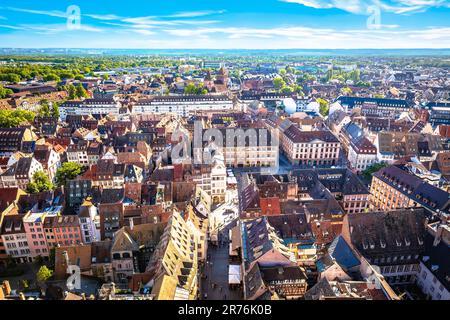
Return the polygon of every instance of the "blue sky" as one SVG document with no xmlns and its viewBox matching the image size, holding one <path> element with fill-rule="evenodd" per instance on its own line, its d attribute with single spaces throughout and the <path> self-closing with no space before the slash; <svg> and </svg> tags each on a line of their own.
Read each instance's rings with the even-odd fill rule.
<svg viewBox="0 0 450 320">
<path fill-rule="evenodd" d="M 123 1 L 107 0 L 38 0 L 0 0 L 0 47 L 29 48 L 218 48 L 280 49 L 285 48 L 450 48 L 450 0 L 237 0 L 129 0 Z M 73 19 L 73 14 L 79 10 L 81 19 Z"/>
</svg>

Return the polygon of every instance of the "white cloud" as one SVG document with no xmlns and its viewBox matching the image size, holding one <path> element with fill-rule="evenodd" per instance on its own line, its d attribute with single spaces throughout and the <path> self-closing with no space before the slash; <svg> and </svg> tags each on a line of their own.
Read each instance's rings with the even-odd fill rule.
<svg viewBox="0 0 450 320">
<path fill-rule="evenodd" d="M 3 28 L 17 30 L 24 30 L 24 28 L 22 27 L 17 26 L 7 25 L 0 24 L 0 28 Z"/>
<path fill-rule="evenodd" d="M 409 14 L 423 12 L 434 7 L 450 7 L 449 0 L 280 0 L 280 1 L 292 3 L 297 3 L 309 7 L 320 9 L 330 9 L 334 8 L 356 14 L 367 14 L 370 7 L 374 6 L 378 6 L 381 10 L 398 14 Z"/>
<path fill-rule="evenodd" d="M 206 10 L 204 11 L 199 11 L 185 12 L 181 12 L 170 15 L 165 16 L 163 17 L 174 18 L 185 18 L 200 17 L 217 14 L 221 14 L 225 12 L 225 10 L 219 10 L 215 11 L 211 10 Z"/>
<path fill-rule="evenodd" d="M 103 15 L 99 14 L 85 14 L 83 15 L 94 19 L 100 20 L 104 20 L 108 21 L 113 20 L 118 20 L 122 19 L 121 17 L 113 14 L 107 14 Z"/>
<path fill-rule="evenodd" d="M 133 31 L 133 32 L 144 35 L 153 35 L 156 33 L 145 29 L 136 29 L 131 31 Z"/>
<path fill-rule="evenodd" d="M 5 9 L 12 11 L 28 13 L 32 14 L 45 15 L 54 17 L 67 18 L 68 16 L 66 12 L 59 11 L 55 10 L 49 11 L 39 10 L 25 9 L 12 7 L 8 7 Z"/>
<path fill-rule="evenodd" d="M 208 28 L 186 29 L 166 29 L 165 32 L 172 36 L 175 43 L 180 38 L 188 37 L 194 41 L 199 37 L 214 35 L 214 39 L 217 40 L 216 47 L 220 48 L 220 44 L 225 45 L 227 39 L 233 42 L 234 48 L 356 48 L 407 48 L 415 47 L 420 48 L 435 47 L 450 48 L 450 28 L 430 28 L 418 30 L 399 30 L 397 25 L 380 25 L 381 29 L 374 29 L 338 30 L 326 28 L 311 28 L 302 26 L 273 28 Z M 271 38 L 269 42 L 264 40 Z"/>
</svg>

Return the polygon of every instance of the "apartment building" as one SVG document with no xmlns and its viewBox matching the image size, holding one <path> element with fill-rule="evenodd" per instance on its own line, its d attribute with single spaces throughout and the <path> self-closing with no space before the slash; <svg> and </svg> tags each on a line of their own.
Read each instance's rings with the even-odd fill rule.
<svg viewBox="0 0 450 320">
<path fill-rule="evenodd" d="M 182 96 L 156 96 L 150 99 L 140 99 L 133 107 L 133 113 L 155 114 L 175 113 L 182 116 L 187 116 L 191 113 L 202 111 L 224 111 L 233 109 L 233 102 L 227 95 L 204 95 L 200 96 L 194 95 L 184 95 Z"/>
<path fill-rule="evenodd" d="M 370 192 L 370 204 L 372 208 L 376 208 L 382 210 L 390 210 L 400 208 L 419 207 L 423 207 L 438 214 L 448 214 L 450 209 L 450 201 L 449 194 L 443 190 L 436 187 L 409 173 L 403 166 L 389 166 L 378 171 L 373 176 Z"/>
<path fill-rule="evenodd" d="M 82 243 L 82 237 L 81 233 L 80 222 L 78 216 L 59 216 L 46 217 L 44 223 L 44 228 L 46 236 L 48 247 L 51 248 L 58 246 L 67 246 L 78 245 Z"/>
<path fill-rule="evenodd" d="M 152 293 L 156 300 L 193 300 L 197 298 L 198 290 L 198 263 L 197 259 L 198 255 L 197 250 L 198 246 L 197 239 L 188 226 L 179 212 L 175 209 L 167 225 L 159 243 L 147 267 L 147 272 L 154 272 Z"/>
<path fill-rule="evenodd" d="M 21 263 L 31 262 L 32 260 L 31 252 L 28 243 L 23 221 L 23 215 L 14 214 L 12 215 L 6 215 L 3 219 L 1 230 L 1 236 L 5 248 L 6 254 L 16 262 Z"/>
<path fill-rule="evenodd" d="M 32 178 L 35 173 L 39 171 L 44 171 L 43 165 L 33 157 L 22 157 L 5 171 L 0 177 L 0 187 L 5 188 L 15 188 L 17 187 L 24 190 L 26 189 L 28 184 L 32 181 Z"/>
<path fill-rule="evenodd" d="M 98 98 L 94 99 L 87 99 L 80 101 L 67 101 L 62 104 L 59 108 L 60 114 L 60 119 L 65 121 L 68 115 L 80 115 L 84 116 L 93 115 L 109 115 L 107 114 L 119 115 L 119 112 L 121 105 L 120 103 L 112 98 Z"/>
<path fill-rule="evenodd" d="M 416 280 L 417 274 L 419 269 L 420 257 L 424 250 L 425 222 L 425 214 L 423 209 L 404 209 L 395 211 L 383 212 L 370 212 L 363 214 L 349 214 L 345 216 L 342 231 L 342 235 L 345 240 L 356 253 L 360 261 L 362 256 L 371 264 L 379 267 L 381 273 L 389 284 L 413 284 Z"/>
<path fill-rule="evenodd" d="M 46 234 L 44 227 L 44 223 L 46 218 L 51 217 L 57 217 L 60 213 L 60 208 L 50 208 L 42 212 L 28 212 L 23 218 L 24 227 L 30 251 L 30 256 L 33 258 L 40 256 L 45 258 L 49 256 L 49 251 L 50 247 L 48 246 Z"/>
<path fill-rule="evenodd" d="M 194 145 L 193 153 L 195 159 L 209 159 L 212 153 L 223 155 L 224 163 L 227 167 L 273 167 L 278 165 L 278 159 L 279 153 L 278 142 L 267 129 L 263 128 L 248 129 L 255 130 L 251 132 L 243 129 L 225 129 L 221 128 L 216 130 L 221 132 L 221 136 L 213 138 L 218 140 L 213 140 L 204 142 L 203 146 L 198 146 Z"/>
<path fill-rule="evenodd" d="M 337 164 L 339 158 L 340 146 L 339 140 L 329 131 L 302 131 L 294 125 L 292 125 L 282 133 L 280 139 L 282 150 L 291 163 L 307 166 L 332 166 Z"/>
</svg>

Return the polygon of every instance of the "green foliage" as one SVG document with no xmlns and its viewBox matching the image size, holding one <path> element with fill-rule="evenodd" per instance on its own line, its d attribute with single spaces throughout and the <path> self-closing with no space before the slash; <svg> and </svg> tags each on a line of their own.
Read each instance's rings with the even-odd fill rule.
<svg viewBox="0 0 450 320">
<path fill-rule="evenodd" d="M 365 170 L 362 173 L 363 178 L 369 181 L 372 179 L 372 175 L 376 172 L 387 166 L 388 166 L 388 164 L 384 162 L 378 162 L 380 163 L 376 163 L 370 166 Z"/>
<path fill-rule="evenodd" d="M 333 80 L 338 80 L 341 82 L 346 82 L 347 80 L 351 80 L 355 83 L 357 83 L 360 79 L 360 70 L 358 69 L 353 70 L 349 72 L 345 72 L 337 67 L 336 68 L 330 69 L 327 72 L 325 79 L 326 82 Z"/>
<path fill-rule="evenodd" d="M 27 186 L 26 191 L 31 194 L 46 191 L 53 189 L 53 185 L 50 180 L 48 176 L 42 171 L 37 171 L 33 176 L 32 180 Z"/>
<path fill-rule="evenodd" d="M 275 89 L 279 91 L 283 89 L 282 88 L 286 86 L 286 84 L 283 78 L 278 76 L 273 79 L 273 84 Z"/>
<path fill-rule="evenodd" d="M 345 95 L 351 95 L 353 93 L 351 89 L 352 88 L 346 87 L 345 87 L 341 89 L 341 93 Z"/>
<path fill-rule="evenodd" d="M 21 110 L 0 110 L 0 127 L 5 128 L 10 128 L 17 127 L 22 124 L 28 124 L 33 122 L 35 115 L 35 113 L 31 111 Z"/>
<path fill-rule="evenodd" d="M 59 107 L 59 103 L 55 102 L 52 103 L 52 108 L 51 113 L 53 118 L 59 119 L 60 114 Z"/>
<path fill-rule="evenodd" d="M 88 95 L 86 91 L 80 82 L 75 88 L 76 89 L 75 93 L 76 91 L 76 96 L 79 98 L 86 98 Z"/>
<path fill-rule="evenodd" d="M 48 117 L 59 118 L 59 106 L 57 102 L 53 102 L 51 106 L 50 105 L 47 99 L 42 99 L 40 102 L 41 107 L 40 108 L 38 114 L 39 116 L 44 117 Z"/>
<path fill-rule="evenodd" d="M 82 171 L 83 167 L 79 164 L 74 162 L 66 162 L 57 170 L 56 175 L 56 182 L 58 186 L 65 186 L 67 180 L 70 180 L 75 178 L 82 173 Z"/>
<path fill-rule="evenodd" d="M 361 87 L 370 87 L 371 85 L 371 83 L 370 82 L 358 81 L 357 83 L 356 81 L 356 86 Z"/>
<path fill-rule="evenodd" d="M 320 106 L 319 109 L 320 114 L 325 117 L 328 116 L 329 112 L 329 105 L 328 101 L 327 101 L 323 99 L 319 98 L 315 100 L 319 103 Z"/>
<path fill-rule="evenodd" d="M 0 74 L 0 81 L 4 81 L 12 83 L 16 83 L 20 82 L 21 78 L 19 75 L 12 73 L 8 73 L 4 74 Z"/>
<path fill-rule="evenodd" d="M 49 269 L 47 266 L 43 265 L 44 266 L 41 266 L 36 275 L 37 281 L 42 282 L 46 282 L 53 274 L 53 270 Z"/>
<path fill-rule="evenodd" d="M 21 282 L 22 288 L 26 290 L 27 289 L 29 288 L 29 281 L 26 279 L 22 279 Z"/>
<path fill-rule="evenodd" d="M 3 99 L 7 97 L 8 96 L 13 94 L 13 91 L 10 89 L 4 88 L 4 87 L 0 85 L 0 99 Z"/>
<path fill-rule="evenodd" d="M 76 89 L 74 85 L 72 84 L 70 84 L 65 86 L 65 90 L 66 90 L 68 94 L 68 98 L 72 100 L 76 98 Z"/>
<path fill-rule="evenodd" d="M 53 81 L 60 82 L 61 80 L 61 79 L 58 75 L 54 74 L 48 74 L 43 77 L 44 82 L 45 81 Z"/>
<path fill-rule="evenodd" d="M 184 94 L 203 95 L 207 94 L 208 92 L 206 88 L 204 88 L 202 84 L 201 84 L 197 86 L 195 84 L 191 83 L 187 84 L 184 89 Z"/>
<path fill-rule="evenodd" d="M 71 100 L 79 98 L 84 98 L 88 97 L 87 91 L 84 88 L 81 83 L 80 83 L 75 86 L 73 84 L 69 84 L 65 86 L 65 90 L 66 90 L 68 94 L 68 98 Z"/>
</svg>

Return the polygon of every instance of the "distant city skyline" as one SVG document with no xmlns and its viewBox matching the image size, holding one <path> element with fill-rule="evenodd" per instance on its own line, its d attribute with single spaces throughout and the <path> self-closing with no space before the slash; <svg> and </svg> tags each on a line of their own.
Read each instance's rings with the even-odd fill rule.
<svg viewBox="0 0 450 320">
<path fill-rule="evenodd" d="M 291 48 L 306 49 L 310 48 L 319 49 L 418 48 L 450 48 L 450 0 L 284 0 L 212 1 L 154 1 L 130 0 L 126 2 L 111 1 L 107 3 L 81 0 L 59 1 L 21 1 L 3 0 L 0 6 L 0 47 L 21 48 L 54 48 L 179 49 L 285 49 Z"/>
</svg>

